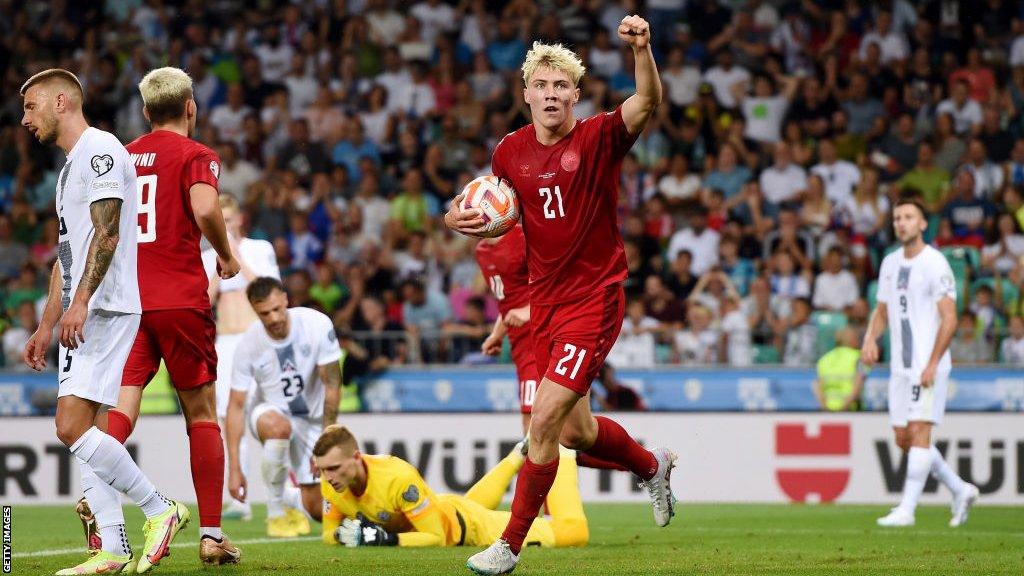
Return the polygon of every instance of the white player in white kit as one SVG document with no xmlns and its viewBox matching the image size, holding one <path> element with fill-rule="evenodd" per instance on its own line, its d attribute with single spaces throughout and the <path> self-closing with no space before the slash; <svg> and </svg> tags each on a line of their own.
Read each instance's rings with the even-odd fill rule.
<svg viewBox="0 0 1024 576">
<path fill-rule="evenodd" d="M 304 307 L 288 308 L 288 298 L 283 286 L 278 279 L 263 277 L 249 284 L 246 293 L 259 319 L 243 336 L 235 355 L 227 420 L 227 433 L 229 468 L 229 489 L 235 498 L 244 499 L 246 479 L 239 462 L 238 445 L 246 420 L 250 430 L 263 444 L 262 476 L 268 493 L 267 534 L 273 537 L 291 537 L 310 533 L 309 522 L 298 510 L 303 509 L 318 522 L 322 514 L 322 501 L 318 476 L 312 470 L 312 450 L 324 427 L 336 423 L 340 396 L 341 374 L 339 362 L 341 351 L 332 320 L 323 313 Z M 295 475 L 300 490 L 286 490 L 285 483 L 289 467 Z M 245 417 L 247 403 L 251 408 Z"/>
<path fill-rule="evenodd" d="M 209 281 L 209 297 L 215 308 L 217 324 L 216 350 L 218 358 L 216 389 L 216 403 L 217 415 L 224 426 L 232 383 L 232 364 L 238 344 L 246 330 L 257 323 L 255 314 L 244 292 L 249 283 L 259 277 L 281 278 L 272 244 L 268 241 L 248 238 L 243 235 L 243 216 L 235 199 L 231 196 L 222 194 L 219 200 L 232 249 L 241 266 L 240 273 L 230 279 L 221 279 L 216 270 L 216 252 L 211 248 L 204 251 L 202 255 L 204 265 Z M 228 503 L 224 512 L 224 518 L 234 518 L 248 520 L 251 516 L 251 504 L 232 498 L 229 493 Z M 247 473 L 248 437 L 243 434 L 240 446 L 240 457 L 243 473 Z"/>
<path fill-rule="evenodd" d="M 95 515 L 103 542 L 101 551 L 82 564 L 56 574 L 119 572 L 133 565 L 135 557 L 129 545 L 121 509 L 121 492 L 136 502 L 147 517 L 145 548 L 138 561 L 137 572 L 146 572 L 167 554 L 172 539 L 189 520 L 189 509 L 162 496 L 135 463 L 122 444 L 93 425 L 101 406 L 117 406 L 123 370 L 140 324 L 141 308 L 137 275 L 137 173 L 127 151 L 114 135 L 88 126 L 82 111 L 84 96 L 78 77 L 66 70 L 50 69 L 32 76 L 20 89 L 25 103 L 22 123 L 43 144 L 55 144 L 67 153 L 67 160 L 58 177 L 56 203 L 59 226 L 58 257 L 50 278 L 49 293 L 40 325 L 27 344 L 22 358 L 32 369 L 41 370 L 46 366 L 45 354 L 55 326 L 59 328 L 58 398 L 55 422 L 57 436 L 79 461 L 82 488 Z"/>
<path fill-rule="evenodd" d="M 902 248 L 885 257 L 880 268 L 876 308 L 871 316 L 862 348 L 862 359 L 868 366 L 878 362 L 879 354 L 876 342 L 888 325 L 890 331 L 891 367 L 888 408 L 897 443 L 908 455 L 907 476 L 900 504 L 876 523 L 881 526 L 912 526 L 915 522 L 915 509 L 930 472 L 953 493 L 951 528 L 966 522 L 970 508 L 979 495 L 977 488 L 958 477 L 932 443 L 931 430 L 943 420 L 951 367 L 949 345 L 956 330 L 956 284 L 952 270 L 941 252 L 923 242 L 923 234 L 927 226 L 926 212 L 917 200 L 900 199 L 893 208 L 893 226 Z"/>
</svg>

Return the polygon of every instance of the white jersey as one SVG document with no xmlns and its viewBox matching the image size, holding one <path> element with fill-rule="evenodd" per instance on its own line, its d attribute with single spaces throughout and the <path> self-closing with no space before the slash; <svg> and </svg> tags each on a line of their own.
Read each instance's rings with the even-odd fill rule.
<svg viewBox="0 0 1024 576">
<path fill-rule="evenodd" d="M 332 321 L 325 315 L 309 308 L 297 307 L 288 309 L 290 321 L 289 335 L 283 340 L 273 340 L 267 333 L 261 322 L 255 322 L 244 334 L 235 353 L 231 386 L 233 390 L 254 391 L 253 404 L 269 403 L 294 417 L 320 419 L 323 415 L 325 389 L 318 377 L 317 367 L 340 361 L 341 353 Z"/>
<path fill-rule="evenodd" d="M 907 376 L 916 382 L 930 359 L 937 338 L 941 320 L 937 305 L 942 298 L 948 297 L 956 301 L 956 286 L 953 273 L 943 254 L 931 246 L 926 246 L 923 251 L 910 260 L 906 259 L 902 248 L 886 256 L 881 264 L 877 300 L 887 305 L 891 347 L 891 369 L 893 374 Z M 938 368 L 939 372 L 949 372 L 951 368 L 950 353 L 948 349 L 941 358 Z"/>
<path fill-rule="evenodd" d="M 239 258 L 259 277 L 265 276 L 280 279 L 280 274 L 273 246 L 269 241 L 247 238 L 243 238 L 238 244 Z M 219 293 L 238 291 L 244 291 L 250 282 L 240 273 L 229 279 L 220 279 Z M 208 278 L 212 278 L 216 273 L 216 261 L 217 255 L 214 249 L 210 248 L 203 251 L 202 259 Z"/>
<path fill-rule="evenodd" d="M 85 130 L 69 153 L 66 162 L 59 175 L 56 191 L 56 209 L 59 220 L 58 259 L 63 280 L 62 305 L 63 311 L 68 309 L 83 275 L 91 241 L 95 233 L 90 211 L 91 203 L 104 199 L 122 199 L 119 230 L 120 238 L 108 270 L 89 302 L 89 309 L 109 312 L 142 314 L 137 275 L 137 189 L 135 169 L 127 151 L 118 139 L 112 134 L 91 127 Z"/>
</svg>

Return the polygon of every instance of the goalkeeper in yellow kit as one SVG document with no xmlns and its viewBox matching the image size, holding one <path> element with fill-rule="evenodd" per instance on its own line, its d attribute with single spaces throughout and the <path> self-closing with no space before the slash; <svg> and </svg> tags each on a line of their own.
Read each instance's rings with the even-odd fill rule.
<svg viewBox="0 0 1024 576">
<path fill-rule="evenodd" d="M 324 542 L 330 544 L 341 543 L 347 546 L 487 546 L 500 536 L 509 519 L 509 512 L 495 510 L 524 459 L 518 446 L 464 495 L 435 494 L 412 464 L 394 456 L 361 454 L 355 438 L 347 428 L 337 425 L 326 427 L 313 449 L 314 463 L 321 473 L 321 488 L 324 504 L 322 525 Z M 539 519 L 534 522 L 524 543 L 548 547 L 585 546 L 589 540 L 589 530 L 578 489 L 575 456 L 561 457 L 554 484 L 547 500 L 551 520 Z"/>
</svg>

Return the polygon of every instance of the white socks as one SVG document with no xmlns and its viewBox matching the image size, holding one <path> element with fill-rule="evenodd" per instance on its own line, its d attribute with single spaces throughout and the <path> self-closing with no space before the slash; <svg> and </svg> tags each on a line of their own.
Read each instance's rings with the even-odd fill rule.
<svg viewBox="0 0 1024 576">
<path fill-rule="evenodd" d="M 909 514 L 913 515 L 922 492 L 930 470 L 932 466 L 932 453 L 928 448 L 911 447 L 908 453 L 908 461 L 906 479 L 902 498 L 898 508 Z"/>
<path fill-rule="evenodd" d="M 930 471 L 933 476 L 949 489 L 954 496 L 959 495 L 966 484 L 953 470 L 945 460 L 940 452 L 933 444 L 930 449 L 932 460 Z"/>
<path fill-rule="evenodd" d="M 286 482 L 284 489 L 283 498 L 284 504 L 288 507 L 298 510 L 310 520 L 314 520 L 307 510 L 303 502 L 301 488 L 296 487 L 291 484 Z"/>
<path fill-rule="evenodd" d="M 207 536 L 211 537 L 220 542 L 223 538 L 222 530 L 221 527 L 201 527 L 200 532 L 200 538 Z"/>
<path fill-rule="evenodd" d="M 70 447 L 70 451 L 82 462 L 88 465 L 98 478 L 118 491 L 126 494 L 138 504 L 147 518 L 152 518 L 165 512 L 172 505 L 156 489 L 131 458 L 125 447 L 112 437 L 93 426 Z"/>
<path fill-rule="evenodd" d="M 287 475 L 289 450 L 290 441 L 286 439 L 268 439 L 263 444 L 263 457 L 261 465 L 262 476 L 267 489 L 267 518 L 281 517 L 284 513 L 284 486 Z"/>
<path fill-rule="evenodd" d="M 79 459 L 82 490 L 95 517 L 102 541 L 102 550 L 121 556 L 130 554 L 131 550 L 125 530 L 125 522 L 121 502 L 121 496 L 118 491 L 98 477 L 88 464 Z"/>
</svg>

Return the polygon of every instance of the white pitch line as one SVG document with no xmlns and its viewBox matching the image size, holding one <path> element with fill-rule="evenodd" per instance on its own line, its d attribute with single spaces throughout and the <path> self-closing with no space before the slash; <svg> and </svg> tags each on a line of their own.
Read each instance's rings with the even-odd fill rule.
<svg viewBox="0 0 1024 576">
<path fill-rule="evenodd" d="M 1024 538 L 1024 532 L 975 531 L 951 529 L 947 530 L 923 530 L 911 528 L 891 530 L 872 526 L 861 529 L 846 528 L 836 529 L 763 528 L 759 529 L 744 528 L 691 526 L 684 526 L 679 530 L 706 533 L 722 533 L 784 535 L 852 535 L 899 534 L 903 536 L 943 536 L 961 538 L 970 536 Z M 623 532 L 622 527 L 602 526 L 590 526 L 590 532 L 606 531 Z"/>
<path fill-rule="evenodd" d="M 84 556 L 85 550 L 80 547 L 76 548 L 71 548 L 44 550 L 28 552 L 14 553 L 12 558 L 25 558 L 58 556 L 78 553 Z M 300 541 L 319 541 L 320 537 L 306 536 L 308 537 L 288 538 L 260 538 L 241 540 L 232 540 L 232 543 L 237 545 L 260 544 L 293 543 Z M 171 548 L 183 548 L 197 545 L 198 541 L 185 541 L 171 544 Z"/>
</svg>

